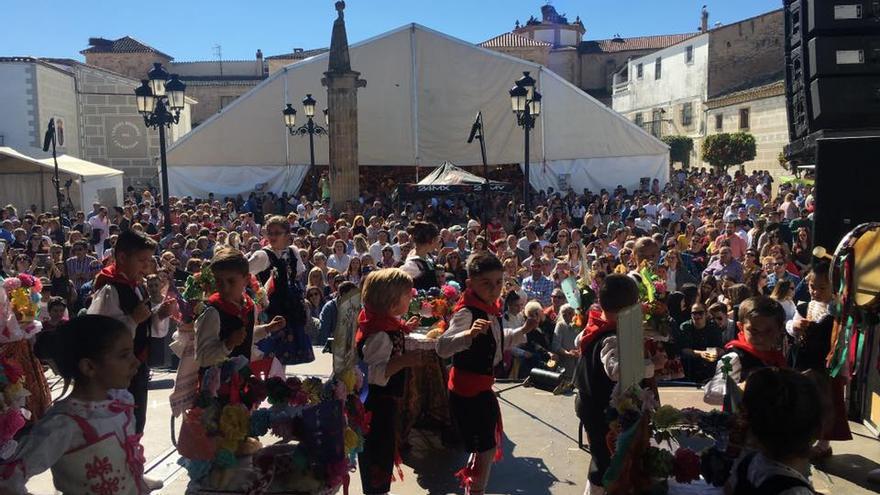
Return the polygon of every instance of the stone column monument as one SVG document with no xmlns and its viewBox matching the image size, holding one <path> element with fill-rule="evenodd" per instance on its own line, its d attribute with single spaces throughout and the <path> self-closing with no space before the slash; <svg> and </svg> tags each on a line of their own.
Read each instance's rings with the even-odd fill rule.
<svg viewBox="0 0 880 495">
<path fill-rule="evenodd" d="M 336 1 L 335 6 L 339 16 L 334 22 L 330 47 L 328 69 L 321 83 L 328 89 L 329 149 L 329 171 L 332 208 L 336 211 L 343 207 L 346 201 L 356 201 L 359 196 L 357 89 L 366 86 L 366 81 L 359 78 L 360 73 L 351 69 L 344 15 L 345 1 Z"/>
</svg>

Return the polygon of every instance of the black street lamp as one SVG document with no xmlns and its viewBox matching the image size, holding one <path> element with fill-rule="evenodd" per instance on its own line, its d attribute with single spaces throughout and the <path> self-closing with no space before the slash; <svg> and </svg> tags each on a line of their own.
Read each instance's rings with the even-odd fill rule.
<svg viewBox="0 0 880 495">
<path fill-rule="evenodd" d="M 328 134 L 327 128 L 321 126 L 315 123 L 313 119 L 315 114 L 316 101 L 309 93 L 302 101 L 304 112 L 308 121 L 297 129 L 295 124 L 296 111 L 289 102 L 282 113 L 284 118 L 284 122 L 289 131 L 290 135 L 308 135 L 310 148 L 310 163 L 312 172 L 314 175 L 314 186 L 316 194 L 320 198 L 319 184 L 320 176 L 315 167 L 314 136 Z M 323 111 L 325 125 L 329 125 L 329 118 L 326 108 Z"/>
<path fill-rule="evenodd" d="M 161 165 L 161 175 L 163 199 L 164 235 L 171 234 L 170 199 L 166 155 L 165 128 L 178 123 L 181 111 L 185 105 L 185 84 L 181 82 L 176 74 L 169 75 L 163 68 L 161 63 L 154 63 L 154 68 L 148 72 L 149 80 L 142 80 L 142 85 L 135 90 L 138 111 L 142 114 L 145 124 L 148 128 L 157 128 L 159 132 L 159 138 Z"/>
<path fill-rule="evenodd" d="M 529 140 L 530 130 L 534 128 L 536 118 L 540 115 L 542 95 L 534 89 L 536 81 L 525 71 L 523 76 L 515 82 L 515 86 L 509 91 L 512 109 L 516 116 L 518 125 L 524 129 L 524 161 L 523 200 L 526 213 L 530 212 L 529 197 L 530 165 L 529 150 Z"/>
</svg>

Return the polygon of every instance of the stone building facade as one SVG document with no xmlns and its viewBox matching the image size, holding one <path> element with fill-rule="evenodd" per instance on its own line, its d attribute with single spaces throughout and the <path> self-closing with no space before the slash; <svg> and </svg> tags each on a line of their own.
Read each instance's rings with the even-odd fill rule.
<svg viewBox="0 0 880 495">
<path fill-rule="evenodd" d="M 708 95 L 709 99 L 733 91 L 784 78 L 784 24 L 783 11 L 780 9 L 727 25 L 716 27 L 710 30 L 709 52 Z"/>
<path fill-rule="evenodd" d="M 76 156 L 80 155 L 80 123 L 78 117 L 76 101 L 76 86 L 72 72 L 41 60 L 29 57 L 2 57 L 0 61 L 0 140 L 0 146 L 10 146 L 30 156 L 44 156 L 42 150 L 43 138 L 50 119 L 55 119 L 58 132 L 58 151 Z"/>
<path fill-rule="evenodd" d="M 767 84 L 718 96 L 707 101 L 707 112 L 708 134 L 727 132 L 748 132 L 755 136 L 756 144 L 756 158 L 744 164 L 746 171 L 759 170 L 768 170 L 775 175 L 786 173 L 779 161 L 779 156 L 789 141 L 784 81 L 780 80 Z"/>
<path fill-rule="evenodd" d="M 10 108 L 9 112 L 0 112 L 0 132 L 4 144 L 33 157 L 47 156 L 41 150 L 43 136 L 50 118 L 55 118 L 59 136 L 58 152 L 124 171 L 124 185 L 144 186 L 149 185 L 158 187 L 158 161 L 159 153 L 158 134 L 155 129 L 147 129 L 141 116 L 137 111 L 134 90 L 141 82 L 107 70 L 68 59 L 18 57 L 0 59 L 0 108 Z M 170 127 L 166 135 L 169 145 L 190 130 L 190 106 L 195 101 L 188 97 L 179 123 Z"/>
<path fill-rule="evenodd" d="M 543 65 L 605 104 L 611 107 L 613 74 L 626 64 L 627 60 L 671 46 L 696 34 L 691 33 L 624 38 L 617 36 L 611 39 L 583 40 L 587 30 L 579 17 L 570 22 L 565 15 L 560 15 L 551 4 L 541 7 L 542 15 L 540 20 L 531 16 L 523 26 L 517 21 L 512 32 L 497 36 L 480 44 L 480 46 L 512 55 Z M 539 45 L 526 45 L 520 38 L 528 38 Z"/>
</svg>

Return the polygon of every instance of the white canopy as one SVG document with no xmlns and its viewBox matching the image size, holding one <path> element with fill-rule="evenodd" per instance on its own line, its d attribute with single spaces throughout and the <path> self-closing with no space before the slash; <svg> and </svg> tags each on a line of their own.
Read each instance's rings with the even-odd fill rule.
<svg viewBox="0 0 880 495">
<path fill-rule="evenodd" d="M 35 203 L 43 212 L 56 205 L 55 189 L 52 180 L 54 173 L 54 162 L 52 157 L 39 159 L 28 156 L 10 147 L 0 147 L 0 197 L 3 203 L 10 203 L 19 207 L 27 207 Z M 70 180 L 70 199 L 75 209 L 82 209 L 97 201 L 108 207 L 119 205 L 123 196 L 122 171 L 63 154 L 57 157 L 61 184 L 63 189 L 66 182 Z"/>
<path fill-rule="evenodd" d="M 657 178 L 664 184 L 668 178 L 668 149 L 664 144 L 546 68 L 528 61 L 485 49 L 413 23 L 357 44 L 350 48 L 351 64 L 368 83 L 358 91 L 359 165 L 431 166 L 448 161 L 465 166 L 481 164 L 479 145 L 465 142 L 476 113 L 482 110 L 488 160 L 491 165 L 514 164 L 523 162 L 523 130 L 516 125 L 507 91 L 525 70 L 531 72 L 543 97 L 543 109 L 531 138 L 531 183 L 538 188 L 559 187 L 562 181 L 577 190 L 617 186 L 638 187 L 640 177 Z M 289 136 L 280 112 L 288 101 L 301 110 L 297 116 L 302 124 L 301 100 L 310 92 L 318 101 L 319 110 L 326 104 L 326 90 L 320 82 L 327 67 L 327 53 L 286 66 L 178 141 L 168 150 L 172 195 L 206 196 L 208 192 L 223 195 L 251 192 L 259 183 L 271 191 L 296 190 L 308 170 L 309 156 L 308 137 Z M 327 137 L 315 137 L 316 164 L 328 164 Z"/>
</svg>

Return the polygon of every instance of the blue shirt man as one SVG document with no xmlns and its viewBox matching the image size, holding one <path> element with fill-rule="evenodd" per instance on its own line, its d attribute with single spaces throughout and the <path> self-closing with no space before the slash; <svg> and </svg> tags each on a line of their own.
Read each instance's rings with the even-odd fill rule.
<svg viewBox="0 0 880 495">
<path fill-rule="evenodd" d="M 531 276 L 525 278 L 523 282 L 522 287 L 528 298 L 536 300 L 544 307 L 550 306 L 552 293 L 554 286 L 553 281 L 545 277 L 543 273 L 545 262 L 542 258 L 537 258 L 532 261 L 530 266 Z"/>
</svg>

